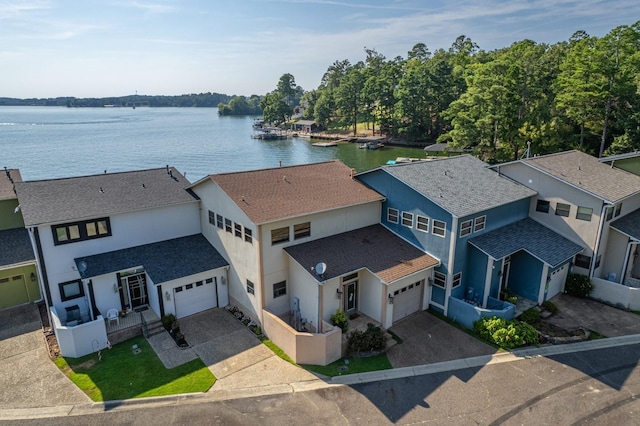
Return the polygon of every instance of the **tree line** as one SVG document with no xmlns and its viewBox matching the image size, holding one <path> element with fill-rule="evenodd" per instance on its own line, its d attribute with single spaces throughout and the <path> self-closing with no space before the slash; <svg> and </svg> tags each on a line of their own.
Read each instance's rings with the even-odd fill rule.
<svg viewBox="0 0 640 426">
<path fill-rule="evenodd" d="M 215 107 L 221 102 L 228 102 L 231 97 L 225 94 L 214 93 L 208 92 L 209 93 L 190 94 L 186 94 L 174 96 L 158 95 L 131 95 L 116 97 L 92 98 L 61 97 L 51 98 L 35 98 L 21 99 L 4 97 L 0 99 L 0 106 L 56 106 L 79 107 L 104 107 L 105 105 L 121 107 L 139 106 L 141 105 L 153 107 Z"/>
<path fill-rule="evenodd" d="M 266 121 L 277 122 L 287 121 L 297 104 L 304 118 L 315 120 L 320 126 L 349 128 L 355 133 L 358 123 L 366 123 L 369 129 L 391 137 L 427 144 L 446 141 L 451 147 L 469 149 L 488 162 L 518 159 L 529 145 L 534 153 L 543 154 L 576 148 L 599 156 L 640 149 L 640 22 L 615 28 L 600 39 L 578 30 L 569 40 L 549 45 L 528 40 L 519 41 L 505 48 L 485 52 L 467 36 L 459 36 L 449 48 L 431 52 L 425 43 L 418 43 L 403 57 L 388 59 L 374 49 L 365 48 L 365 59 L 354 64 L 347 60 L 336 61 L 329 66 L 317 88 L 306 92 L 296 85 L 293 76 L 286 74 L 281 78 L 276 89 L 263 97 L 260 102 Z"/>
</svg>

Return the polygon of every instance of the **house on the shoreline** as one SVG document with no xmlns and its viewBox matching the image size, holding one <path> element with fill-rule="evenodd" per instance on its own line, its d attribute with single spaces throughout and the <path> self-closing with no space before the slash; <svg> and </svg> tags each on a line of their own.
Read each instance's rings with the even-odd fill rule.
<svg viewBox="0 0 640 426">
<path fill-rule="evenodd" d="M 150 309 L 158 316 L 173 313 L 180 317 L 213 307 L 227 305 L 225 280 L 228 264 L 200 233 L 198 199 L 185 188 L 190 184 L 175 168 L 165 168 L 16 183 L 16 190 L 27 229 L 37 253 L 48 307 L 62 355 L 78 357 L 104 348 L 110 339 L 111 321 L 116 325 L 140 317 L 139 311 Z"/>
<path fill-rule="evenodd" d="M 20 206 L 14 188 L 15 183 L 22 181 L 19 169 L 5 169 L 0 171 L 0 310 L 26 303 L 42 300 L 41 290 L 39 284 L 36 258 L 30 240 L 28 232 L 25 228 Z"/>
</svg>

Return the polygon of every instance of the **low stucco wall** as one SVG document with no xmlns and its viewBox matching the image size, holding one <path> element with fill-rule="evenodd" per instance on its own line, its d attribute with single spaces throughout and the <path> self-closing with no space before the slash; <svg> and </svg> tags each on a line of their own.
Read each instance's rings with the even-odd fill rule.
<svg viewBox="0 0 640 426">
<path fill-rule="evenodd" d="M 70 327 L 62 325 L 54 306 L 50 308 L 54 331 L 60 348 L 61 356 L 77 358 L 95 352 L 100 349 L 104 349 L 107 345 L 107 337 L 105 321 L 100 314 L 96 320 Z"/>
<path fill-rule="evenodd" d="M 473 322 L 480 320 L 482 318 L 493 317 L 497 317 L 509 320 L 513 319 L 515 315 L 515 305 L 490 297 L 489 296 L 487 306 L 494 309 L 478 307 L 453 297 L 449 297 L 449 306 L 447 316 L 462 325 L 470 329 L 473 329 Z"/>
<path fill-rule="evenodd" d="M 304 332 L 299 332 L 295 330 L 277 316 L 263 309 L 263 330 L 270 339 L 298 364 L 326 365 L 341 358 L 341 348 L 342 332 L 340 328 L 331 325 L 323 321 L 322 327 L 325 332 L 320 334 Z"/>
<path fill-rule="evenodd" d="M 595 287 L 588 297 L 626 310 L 640 310 L 640 288 L 631 287 L 599 278 L 592 278 L 592 283 Z"/>
</svg>

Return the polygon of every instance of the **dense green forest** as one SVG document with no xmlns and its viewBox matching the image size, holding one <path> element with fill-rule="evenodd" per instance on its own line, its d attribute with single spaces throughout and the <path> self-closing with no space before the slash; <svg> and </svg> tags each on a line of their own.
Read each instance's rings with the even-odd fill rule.
<svg viewBox="0 0 640 426">
<path fill-rule="evenodd" d="M 223 116 L 230 115 L 262 115 L 263 113 L 262 109 L 260 106 L 260 97 L 257 95 L 252 95 L 248 98 L 241 96 L 233 96 L 227 103 L 221 102 L 217 105 L 218 109 L 218 114 Z"/>
<path fill-rule="evenodd" d="M 581 31 L 576 32 L 569 40 L 550 45 L 523 40 L 501 49 L 486 52 L 465 35 L 457 38 L 449 49 L 431 52 L 424 43 L 417 44 L 403 57 L 388 59 L 374 49 L 365 49 L 365 60 L 353 64 L 346 60 L 336 61 L 327 68 L 318 88 L 303 93 L 289 73 L 282 76 L 276 89 L 261 99 L 265 122 L 284 122 L 292 115 L 295 97 L 300 97 L 299 107 L 306 119 L 314 119 L 320 126 L 350 128 L 355 134 L 357 123 L 366 123 L 370 129 L 393 138 L 424 143 L 447 142 L 451 147 L 472 149 L 481 159 L 492 162 L 519 158 L 530 143 L 532 153 L 543 154 L 576 148 L 598 156 L 640 149 L 640 21 L 632 25 L 616 27 L 600 39 Z"/>
<path fill-rule="evenodd" d="M 117 97 L 95 98 L 81 98 L 69 97 L 20 99 L 10 98 L 0 98 L 0 106 L 57 106 L 80 107 L 102 107 L 106 105 L 123 107 L 140 106 L 163 107 L 215 107 L 221 102 L 228 102 L 231 97 L 226 94 L 210 93 L 190 94 L 185 94 L 176 96 L 148 95 L 132 95 Z"/>
</svg>

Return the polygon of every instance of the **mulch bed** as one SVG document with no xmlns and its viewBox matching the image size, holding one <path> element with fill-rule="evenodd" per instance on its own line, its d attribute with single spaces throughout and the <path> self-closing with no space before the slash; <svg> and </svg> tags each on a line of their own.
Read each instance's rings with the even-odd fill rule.
<svg viewBox="0 0 640 426">
<path fill-rule="evenodd" d="M 60 349 L 58 344 L 57 339 L 52 328 L 51 329 L 50 323 L 45 304 L 41 302 L 38 305 L 42 326 L 43 331 L 46 341 L 49 352 L 50 359 L 54 359 L 60 356 Z"/>
<path fill-rule="evenodd" d="M 570 330 L 562 328 L 543 320 L 541 320 L 534 326 L 541 335 L 542 343 L 559 343 L 580 340 L 580 338 L 588 339 L 589 333 L 581 328 Z"/>
</svg>

